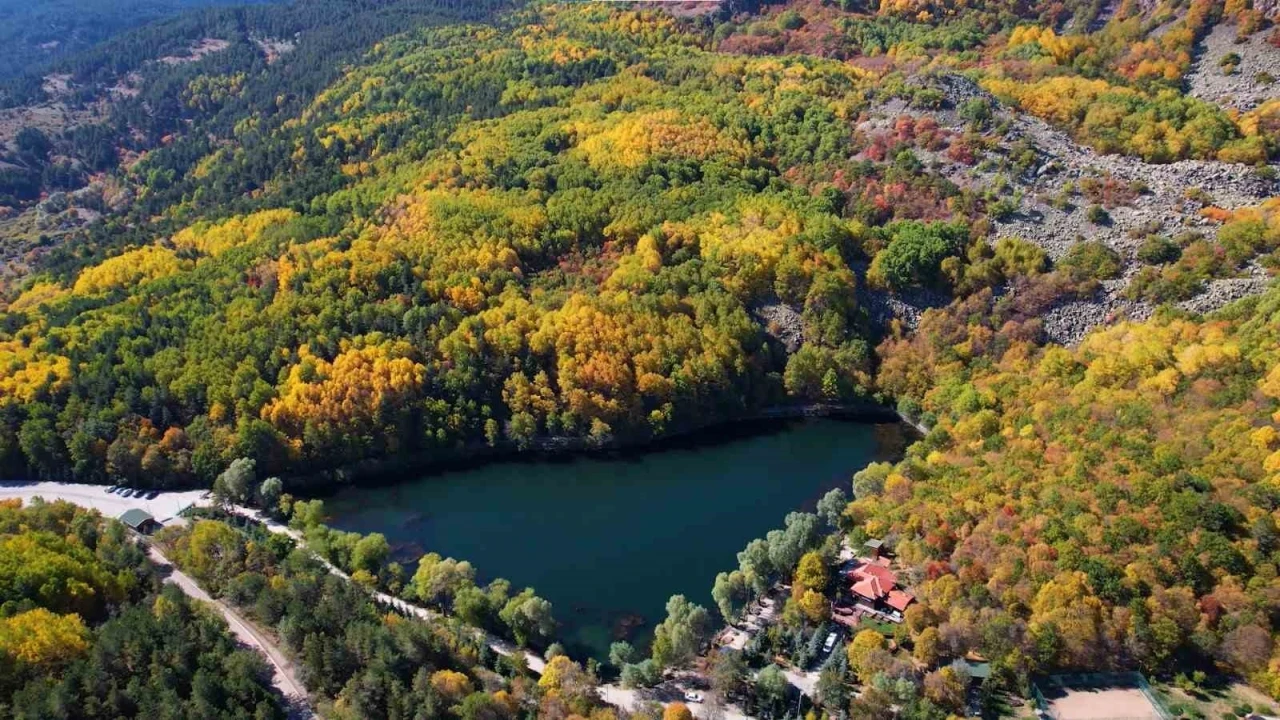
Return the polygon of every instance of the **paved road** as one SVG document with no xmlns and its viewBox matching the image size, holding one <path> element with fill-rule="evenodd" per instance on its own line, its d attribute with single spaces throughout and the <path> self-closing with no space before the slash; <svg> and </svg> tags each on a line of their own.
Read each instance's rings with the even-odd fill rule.
<svg viewBox="0 0 1280 720">
<path fill-rule="evenodd" d="M 212 605 L 220 611 L 234 635 L 244 644 L 257 650 L 267 658 L 273 673 L 272 682 L 293 706 L 304 708 L 309 701 L 307 693 L 302 683 L 297 679 L 293 666 L 272 640 L 265 637 L 253 626 L 226 604 L 210 596 L 192 578 L 176 568 L 158 549 L 148 542 L 147 549 L 151 561 L 167 573 L 165 582 L 175 585 L 191 598 Z M 316 716 L 308 709 L 304 709 L 301 714 L 295 713 L 294 717 L 311 718 Z"/>
<path fill-rule="evenodd" d="M 107 493 L 105 487 L 85 484 L 46 482 L 0 482 L 0 499 L 17 498 L 26 501 L 39 497 L 49 501 L 62 500 L 100 511 L 106 516 L 115 518 L 132 507 L 146 510 L 163 525 L 176 518 L 181 510 L 189 506 L 209 506 L 212 502 L 203 498 L 204 491 L 163 492 L 155 499 L 127 498 Z M 301 533 L 262 515 L 256 510 L 241 506 L 231 506 L 230 511 L 262 524 L 271 532 L 288 535 L 305 548 L 305 541 Z M 399 607 L 405 612 L 426 620 L 440 620 L 440 615 L 433 611 L 381 592 L 372 592 L 373 596 L 382 603 Z M 509 656 L 521 650 L 506 640 L 484 634 L 486 643 L 498 653 Z M 528 667 L 540 675 L 545 667 L 545 661 L 535 653 L 524 651 Z M 332 573 L 349 581 L 347 574 L 317 554 L 312 553 Z"/>
</svg>

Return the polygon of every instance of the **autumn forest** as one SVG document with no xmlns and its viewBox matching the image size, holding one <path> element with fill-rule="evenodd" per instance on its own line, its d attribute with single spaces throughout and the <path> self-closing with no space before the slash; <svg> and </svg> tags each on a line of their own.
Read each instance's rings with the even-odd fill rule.
<svg viewBox="0 0 1280 720">
<path fill-rule="evenodd" d="M 218 502 L 154 540 L 187 573 L 282 641 L 326 717 L 684 719 L 685 705 L 611 707 L 593 687 L 654 688 L 680 668 L 709 677 L 708 692 L 755 718 L 1014 717 L 1041 677 L 1068 671 L 1140 671 L 1157 684 L 1167 717 L 1205 717 L 1217 685 L 1280 699 L 1280 288 L 1280 84 L 1280 10 L 1265 0 L 1058 1 L 794 0 L 784 3 L 361 3 L 327 0 L 188 10 L 25 65 L 0 84 L 0 465 L 6 478 L 171 490 L 216 488 Z M 389 470 L 532 452 L 636 447 L 736 420 L 820 411 L 896 413 L 923 432 L 897 461 L 868 465 L 809 513 L 778 507 L 778 528 L 726 561 L 709 610 L 676 596 L 650 647 L 619 647 L 609 663 L 568 658 L 545 600 L 438 553 L 402 568 L 383 538 L 330 530 L 314 493 L 375 481 Z M 169 584 L 115 522 L 67 505 L 0 507 L 0 717 L 135 717 L 167 705 L 169 717 L 285 717 L 261 664 Z M 831 651 L 850 550 L 873 540 L 912 599 L 894 622 L 863 620 Z M 776 596 L 779 618 L 734 653 L 709 652 L 718 629 Z M 118 654 L 202 668 L 192 676 L 116 677 Z M 476 628 L 548 661 L 541 675 L 478 639 Z M 418 603 L 448 621 L 401 614 L 376 593 Z M 788 686 L 783 669 L 815 677 L 814 687 Z M 162 634 L 166 640 L 135 649 L 135 634 Z M 235 509 L 253 503 L 264 513 L 252 523 Z"/>
</svg>

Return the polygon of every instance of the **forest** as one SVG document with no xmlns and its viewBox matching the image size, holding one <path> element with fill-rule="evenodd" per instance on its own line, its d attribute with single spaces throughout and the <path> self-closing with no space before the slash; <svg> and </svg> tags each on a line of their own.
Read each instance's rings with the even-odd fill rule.
<svg viewBox="0 0 1280 720">
<path fill-rule="evenodd" d="M 633 445 L 777 408 L 893 406 L 928 430 L 900 462 L 871 465 L 841 491 L 748 546 L 714 584 L 715 612 L 730 620 L 780 582 L 789 585 L 779 625 L 710 671 L 763 717 L 792 712 L 776 656 L 814 662 L 829 625 L 841 544 L 881 539 L 917 599 L 896 628 L 866 629 L 822 665 L 816 712 L 841 717 L 945 717 L 969 705 L 955 662 L 989 660 L 992 677 L 978 692 L 988 716 L 998 690 L 1028 695 L 1033 676 L 1069 670 L 1138 669 L 1194 689 L 1206 675 L 1238 677 L 1280 699 L 1275 633 L 1280 465 L 1280 205 L 1280 101 L 1218 102 L 1192 85 L 1231 77 L 1242 57 L 1204 58 L 1200 48 L 1224 29 L 1241 52 L 1280 46 L 1266 9 L 1238 0 L 1025 3 L 906 0 L 730 4 L 693 16 L 615 4 L 488 4 L 471 8 L 387 2 L 370 11 L 339 1 L 198 11 L 138 29 L 58 61 L 83 105 L 134 73 L 137 93 L 110 103 L 106 121 L 54 133 L 25 128 L 5 148 L 4 203 L 16 214 L 47 211 L 51 197 L 101 216 L 23 256 L 30 268 L 4 281 L 0 329 L 0 466 L 9 476 L 153 488 L 210 487 L 250 462 L 274 489 L 235 488 L 230 501 L 261 501 L 362 588 L 387 591 L 540 651 L 554 648 L 554 621 L 544 600 L 499 581 L 482 585 L 466 560 L 426 554 L 414 572 L 391 561 L 385 539 L 326 529 L 321 508 L 285 495 L 485 453 Z M 421 624 L 379 609 L 362 590 L 332 580 L 315 557 L 216 513 L 159 539 L 184 569 L 281 637 L 334 717 L 571 715 L 604 719 L 592 692 L 600 669 L 562 662 L 545 685 L 490 654 L 455 623 Z M 142 627 L 165 617 L 37 600 L 38 583 L 15 589 L 0 622 L 38 611 L 58 616 L 58 661 L 13 673 L 12 707 L 36 707 L 71 667 L 97 678 L 95 646 L 122 617 Z M 649 655 L 619 646 L 610 671 L 640 688 L 695 660 L 715 624 L 710 610 L 674 597 Z M 76 559 L 57 565 L 119 606 L 182 601 L 154 583 L 121 586 L 122 559 L 60 529 L 48 547 Z M 259 666 L 243 665 L 230 694 L 252 714 L 280 712 L 261 692 Z M 183 63 L 154 61 L 208 37 L 227 47 Z M 1060 342 L 1064 310 L 1098 310 Z M 5 90 L 15 107 L 45 92 L 28 81 Z M 162 689 L 140 686 L 119 702 L 142 708 Z M 162 688 L 199 703 L 191 679 Z M 1039 217 L 1083 221 L 1036 228 Z M 262 39 L 297 38 L 288 52 Z"/>
<path fill-rule="evenodd" d="M 24 508 L 17 502 L 2 501 L 0 511 L 0 718 L 182 718 L 186 717 L 276 719 L 287 717 L 269 683 L 265 660 L 235 643 L 219 616 L 193 603 L 173 586 L 166 585 L 123 525 L 65 503 L 36 503 Z"/>
<path fill-rule="evenodd" d="M 868 287 L 965 293 L 1041 267 L 1039 250 L 1010 238 L 990 258 L 969 224 L 981 220 L 988 199 L 918 170 L 909 146 L 951 141 L 927 126 L 901 128 L 907 146 L 885 165 L 847 159 L 858 143 L 841 121 L 866 105 L 873 79 L 850 65 L 819 59 L 734 58 L 698 48 L 704 37 L 663 16 L 550 6 L 512 35 L 460 25 L 392 39 L 279 129 L 236 126 L 237 143 L 214 150 L 178 180 L 171 153 L 155 152 L 133 167 L 145 213 L 152 192 L 181 199 L 166 216 L 219 215 L 254 183 L 245 213 L 193 221 L 158 239 L 113 250 L 139 233 L 109 219 L 91 234 L 112 239 L 60 247 L 9 305 L 6 359 L 11 368 L 0 447 L 7 462 L 42 477 L 168 486 L 208 480 L 235 457 L 254 457 L 266 473 L 303 475 L 385 456 L 445 457 L 476 443 L 524 447 L 542 437 L 573 436 L 591 444 L 656 437 L 704 420 L 789 402 L 870 400 L 873 328 L 859 301 L 858 265 L 870 261 Z M 802 167 L 840 180 L 821 189 L 787 176 Z M 763 320 L 770 308 L 784 308 L 785 319 Z M 271 174 L 253 182 L 254 166 Z"/>
<path fill-rule="evenodd" d="M 262 720 L 290 718 L 285 702 L 271 686 L 265 658 L 233 640 L 221 616 L 163 580 L 136 537 L 120 523 L 63 502 L 35 501 L 24 508 L 17 501 L 0 502 L 0 670 L 0 718 L 236 718 Z M 270 629 L 294 660 L 317 711 L 325 718 L 453 718 L 457 720 L 576 716 L 604 720 L 617 717 L 591 692 L 597 681 L 590 671 L 552 650 L 548 656 L 555 671 L 533 677 L 523 663 L 497 654 L 458 620 L 425 621 L 375 604 L 360 585 L 335 577 L 313 556 L 286 538 L 243 523 L 196 518 L 189 525 L 165 529 L 156 543 L 213 595 L 232 604 L 257 626 Z M 524 592 L 498 614 L 505 618 L 522 617 L 531 592 Z M 381 564 L 366 542 L 358 545 L 356 564 Z"/>
<path fill-rule="evenodd" d="M 372 601 L 364 584 L 377 584 L 374 575 L 387 572 L 385 540 L 376 535 L 356 539 L 352 557 L 339 560 L 353 571 L 353 583 L 332 575 L 317 559 L 285 537 L 224 517 L 220 519 L 196 519 L 189 527 L 165 529 L 157 539 L 176 561 L 214 595 L 225 599 L 262 627 L 270 627 L 297 664 L 300 679 L 317 702 L 316 709 L 325 718 L 452 718 L 478 720 L 528 716 L 563 717 L 570 713 L 599 720 L 616 717 L 590 692 L 596 681 L 579 665 L 566 657 L 560 663 L 563 675 L 546 680 L 537 678 L 518 660 L 499 655 L 459 620 L 444 618 L 431 622 L 399 613 Z M 526 617 L 521 606 L 533 595 L 530 590 L 508 602 L 495 585 L 481 600 L 501 594 L 502 618 Z M 436 586 L 464 592 L 462 582 L 441 582 Z M 297 517 L 319 508 L 302 507 Z"/>
<path fill-rule="evenodd" d="M 759 668 L 779 655 L 819 673 L 816 700 L 831 713 L 871 718 L 903 705 L 900 717 L 933 718 L 970 707 L 985 717 L 1004 717 L 999 687 L 1030 697 L 1032 680 L 1054 672 L 1138 669 L 1194 698 L 1225 677 L 1243 678 L 1272 697 L 1280 696 L 1273 626 L 1277 579 L 1276 495 L 1280 469 L 1280 291 L 1274 289 L 1203 319 L 1169 309 L 1144 322 L 1123 322 L 1092 333 L 1076 348 L 1035 343 L 1041 312 L 1032 285 L 1054 281 L 1047 275 L 1024 281 L 1016 299 L 982 291 L 925 315 L 915 333 L 889 336 L 880 346 L 879 384 L 899 397 L 902 411 L 925 419 L 932 430 L 897 463 L 873 463 L 819 502 L 817 515 L 788 515 L 785 528 L 749 543 L 738 556 L 739 565 L 717 576 L 712 594 L 723 617 L 733 621 L 780 582 L 790 584 L 780 622 L 748 643 L 744 660 Z M 824 657 L 815 648 L 833 625 L 831 606 L 842 591 L 832 575 L 841 541 L 855 546 L 881 538 L 916 598 L 898 626 L 861 625 L 844 652 Z M 967 693 L 968 659 L 990 662 L 991 676 Z M 1204 717 L 1192 706 L 1170 705 L 1174 717 Z M 852 683 L 864 688 L 860 698 L 847 692 Z"/>
<path fill-rule="evenodd" d="M 223 0 L 45 0 L 39 2 L 25 2 L 18 0 L 6 0 L 0 4 L 0 47 L 5 48 L 0 55 L 0 82 L 31 73 L 34 68 L 45 68 L 59 60 L 76 55 L 128 30 L 197 8 L 228 4 L 245 5 L 272 0 L 238 0 L 234 3 Z"/>
<path fill-rule="evenodd" d="M 949 657 L 973 647 L 1021 672 L 1046 662 L 1061 667 L 1138 666 L 1150 672 L 1222 663 L 1275 695 L 1277 663 L 1270 640 L 1276 563 L 1273 513 L 1280 454 L 1275 424 L 1280 423 L 1277 342 L 1280 294 L 1273 290 L 1201 321 L 1171 312 L 1144 323 L 1124 323 L 1091 334 L 1078 348 L 1036 348 L 1021 337 L 1036 318 L 982 294 L 926 319 L 916 337 L 887 339 L 881 381 L 936 422 L 936 429 L 898 465 L 869 468 L 857 483 L 858 497 L 846 512 L 869 535 L 894 534 L 903 560 L 921 569 L 922 603 L 907 617 L 915 632 L 934 626 Z M 956 314 L 984 313 L 991 319 L 967 325 L 955 323 Z M 999 642 L 986 627 L 1006 627 Z"/>
</svg>

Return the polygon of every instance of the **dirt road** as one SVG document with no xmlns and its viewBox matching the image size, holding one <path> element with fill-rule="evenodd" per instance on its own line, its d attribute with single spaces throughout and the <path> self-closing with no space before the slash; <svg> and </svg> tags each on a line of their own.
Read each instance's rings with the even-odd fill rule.
<svg viewBox="0 0 1280 720">
<path fill-rule="evenodd" d="M 310 701 L 304 686 L 298 679 L 290 662 L 277 646 L 227 605 L 209 595 L 189 576 L 177 569 L 157 548 L 146 543 L 149 559 L 166 575 L 165 582 L 173 584 L 190 597 L 213 606 L 222 614 L 234 636 L 243 644 L 256 650 L 267 659 L 273 674 L 272 683 L 284 696 L 291 720 L 310 720 L 317 717 L 310 707 Z M 78 484 L 43 482 L 10 482 L 0 484 L 0 499 L 17 498 L 27 503 L 38 497 L 48 501 L 63 500 L 81 506 L 97 510 L 107 517 L 115 517 L 132 507 L 144 509 L 163 524 L 174 519 L 182 508 L 201 502 L 202 491 L 160 493 L 155 499 L 127 498 L 107 493 L 104 487 Z"/>
<path fill-rule="evenodd" d="M 166 574 L 165 582 L 173 584 L 191 598 L 212 605 L 222 614 L 233 634 L 244 645 L 254 648 L 267 658 L 273 672 L 272 682 L 290 704 L 291 718 L 308 719 L 317 717 L 308 707 L 309 701 L 305 688 L 297 678 L 293 667 L 288 659 L 270 639 L 266 637 L 225 603 L 210 596 L 192 578 L 176 568 L 158 549 L 148 543 L 147 552 L 152 562 Z"/>
</svg>

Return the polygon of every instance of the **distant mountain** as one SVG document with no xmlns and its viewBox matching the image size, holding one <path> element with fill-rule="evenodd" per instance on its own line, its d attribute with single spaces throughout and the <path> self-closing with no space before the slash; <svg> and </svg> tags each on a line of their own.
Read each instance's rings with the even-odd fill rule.
<svg viewBox="0 0 1280 720">
<path fill-rule="evenodd" d="M 215 6 L 266 4 L 277 0 L 44 0 L 37 2 L 22 0 L 0 0 L 0 80 L 10 78 L 35 68 L 69 56 L 130 29 L 192 9 Z"/>
</svg>

